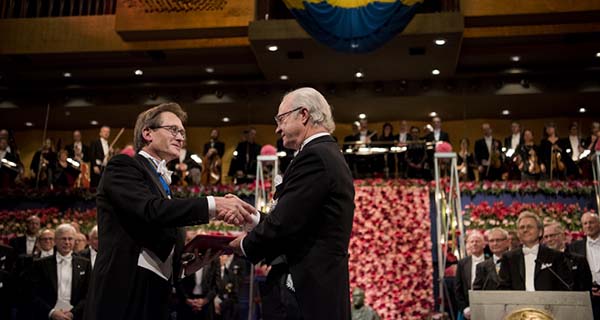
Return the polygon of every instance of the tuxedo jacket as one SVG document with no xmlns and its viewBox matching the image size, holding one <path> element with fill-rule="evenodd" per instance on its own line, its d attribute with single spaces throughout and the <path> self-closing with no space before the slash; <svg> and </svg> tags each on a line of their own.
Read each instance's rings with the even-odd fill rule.
<svg viewBox="0 0 600 320">
<path fill-rule="evenodd" d="M 441 141 L 450 142 L 448 133 L 443 131 L 440 131 L 439 140 L 437 141 Z M 430 142 L 435 141 L 435 136 L 433 132 L 429 132 L 425 137 L 426 142 Z"/>
<path fill-rule="evenodd" d="M 575 253 L 571 252 L 567 249 L 564 253 L 568 266 L 573 278 L 574 284 L 573 291 L 590 291 L 592 287 L 593 280 L 590 268 L 586 257 Z"/>
<path fill-rule="evenodd" d="M 225 145 L 223 142 L 219 141 L 215 141 L 212 147 L 216 149 L 219 156 L 220 157 L 222 158 L 224 154 L 225 149 Z M 203 157 L 207 154 L 208 151 L 211 147 L 211 143 L 210 141 L 204 144 L 203 152 L 204 153 L 200 156 Z"/>
<path fill-rule="evenodd" d="M 469 306 L 469 299 L 468 292 L 471 288 L 472 274 L 471 276 L 472 262 L 472 256 L 468 256 L 458 261 L 456 272 L 455 281 L 455 296 L 457 304 L 458 311 L 462 311 L 464 309 Z"/>
<path fill-rule="evenodd" d="M 50 312 L 56 304 L 58 297 L 58 286 L 57 265 L 56 256 L 52 255 L 35 261 L 32 268 L 30 277 L 32 286 L 33 304 L 35 319 L 47 319 Z M 85 258 L 73 255 L 72 258 L 72 276 L 71 295 L 70 304 L 74 307 L 71 311 L 74 315 L 74 319 L 81 319 L 85 303 L 86 296 L 88 288 L 90 273 L 90 262 Z"/>
<path fill-rule="evenodd" d="M 16 255 L 22 255 L 26 254 L 26 236 L 24 235 L 22 236 L 13 238 L 9 241 L 9 245 L 13 248 Z"/>
<path fill-rule="evenodd" d="M 92 175 L 93 173 L 93 167 L 99 167 L 103 161 L 106 155 L 104 153 L 103 147 L 100 139 L 95 139 L 97 140 L 92 141 L 90 145 L 89 155 L 92 171 Z"/>
<path fill-rule="evenodd" d="M 508 149 L 506 150 L 510 149 L 512 142 L 512 134 L 504 138 L 504 146 Z M 521 132 L 520 137 L 517 147 L 516 146 L 515 151 L 518 150 L 518 149 L 521 144 L 522 146 L 524 142 L 523 139 L 523 135 Z"/>
<path fill-rule="evenodd" d="M 89 162 L 89 155 L 90 151 L 88 146 L 87 145 L 82 143 L 82 152 L 83 156 L 82 161 L 85 162 Z M 68 156 L 74 159 L 75 155 L 74 144 L 70 144 L 65 147 L 68 153 Z M 102 151 L 102 147 L 100 143 L 100 150 Z M 102 153 L 102 160 L 104 156 L 102 152 Z"/>
<path fill-rule="evenodd" d="M 263 259 L 270 261 L 282 255 L 286 258 L 295 291 L 295 295 L 302 319 L 350 319 L 349 279 L 348 266 L 348 248 L 354 213 L 354 189 L 351 173 L 334 139 L 330 136 L 323 136 L 307 143 L 293 160 L 284 175 L 283 182 L 277 187 L 275 197 L 277 202 L 274 208 L 253 231 L 245 237 L 242 244 L 247 257 L 251 262 L 256 263 Z"/>
<path fill-rule="evenodd" d="M 476 277 L 473 283 L 472 288 L 474 290 L 498 290 L 500 283 L 500 279 L 493 258 L 489 258 L 476 266 Z M 503 260 L 499 259 L 500 263 Z"/>
<path fill-rule="evenodd" d="M 587 237 L 583 237 L 582 239 L 571 242 L 567 249 L 570 253 L 574 253 L 584 257 L 587 258 Z"/>
<path fill-rule="evenodd" d="M 490 156 L 487 146 L 487 145 L 484 138 L 483 138 L 476 141 L 474 147 L 474 153 L 475 159 L 478 165 L 481 165 L 484 160 L 488 160 Z M 499 150 L 501 150 L 502 145 L 500 141 L 494 138 L 492 138 L 492 149 L 495 143 L 499 144 L 498 145 Z"/>
<path fill-rule="evenodd" d="M 126 155 L 117 155 L 109 161 L 99 185 L 97 197 L 97 215 L 99 234 L 99 249 L 92 275 L 85 315 L 85 319 L 124 319 L 125 315 L 136 316 L 136 307 L 127 303 L 129 298 L 140 290 L 133 285 L 133 280 L 140 272 L 141 268 L 137 266 L 139 255 L 143 248 L 148 249 L 165 262 L 173 249 L 173 278 L 179 275 L 181 253 L 183 248 L 184 238 L 183 230 L 178 227 L 208 223 L 209 217 L 207 198 L 195 199 L 168 199 L 152 162 L 138 154 L 132 158 Z M 169 296 L 165 292 L 143 293 L 148 295 Z"/>
<path fill-rule="evenodd" d="M 0 271 L 5 271 L 10 274 L 13 270 L 17 257 L 17 255 L 12 247 L 0 244 Z"/>
<path fill-rule="evenodd" d="M 564 255 L 560 252 L 541 245 L 540 245 L 537 257 L 535 261 L 534 280 L 534 287 L 536 291 L 569 291 L 573 286 L 572 274 L 569 269 Z M 525 262 L 523 253 L 521 247 L 508 252 L 503 255 L 499 274 L 500 280 L 500 290 L 525 290 Z M 569 287 L 568 289 L 558 278 L 563 280 Z"/>
</svg>

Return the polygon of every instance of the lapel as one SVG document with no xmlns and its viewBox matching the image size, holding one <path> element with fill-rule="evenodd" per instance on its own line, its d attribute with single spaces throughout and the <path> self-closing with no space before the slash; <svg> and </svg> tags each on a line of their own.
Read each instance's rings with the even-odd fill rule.
<svg viewBox="0 0 600 320">
<path fill-rule="evenodd" d="M 547 259 L 548 253 L 545 248 L 540 244 L 539 250 L 536 259 L 535 264 L 534 279 L 538 279 L 537 278 L 541 270 L 541 265 L 544 263 L 552 262 Z"/>
<path fill-rule="evenodd" d="M 49 259 L 48 258 L 47 262 L 44 267 L 45 271 L 49 275 L 48 278 L 49 278 L 52 285 L 53 292 L 58 292 L 58 287 L 57 283 L 58 279 L 57 270 L 57 265 L 56 256 L 54 255 Z"/>
<path fill-rule="evenodd" d="M 274 199 L 278 199 L 281 195 L 281 193 L 284 189 L 285 184 L 287 180 L 286 178 L 288 173 L 292 171 L 296 163 L 295 159 L 297 159 L 306 149 L 314 144 L 325 142 L 334 142 L 335 140 L 329 135 L 325 135 L 314 139 L 305 145 L 291 161 L 283 175 L 283 179 L 282 183 L 276 186 L 276 191 L 274 195 Z"/>
<path fill-rule="evenodd" d="M 524 286 L 525 284 L 525 275 L 524 256 L 521 248 L 516 253 L 516 255 L 517 259 L 515 259 L 517 262 L 517 266 L 520 277 L 520 284 L 521 282 Z"/>
<path fill-rule="evenodd" d="M 81 280 L 81 277 L 84 276 L 86 271 L 81 264 L 79 260 L 74 256 L 73 255 L 72 262 L 72 276 L 71 297 L 71 301 L 73 301 L 77 289 Z"/>
<path fill-rule="evenodd" d="M 145 168 L 151 179 L 161 194 L 163 198 L 167 198 L 167 194 L 163 188 L 163 186 L 158 177 L 156 170 L 150 160 L 138 154 L 136 154 L 135 159 Z"/>
<path fill-rule="evenodd" d="M 465 262 L 465 267 L 463 271 L 465 280 L 466 278 L 466 288 L 471 288 L 471 272 L 473 260 L 472 261 L 472 256 L 468 256 L 466 261 Z"/>
</svg>

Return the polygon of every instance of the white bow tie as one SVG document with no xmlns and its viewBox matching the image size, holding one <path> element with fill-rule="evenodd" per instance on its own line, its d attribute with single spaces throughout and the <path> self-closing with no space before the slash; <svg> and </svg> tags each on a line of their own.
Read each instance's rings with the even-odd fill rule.
<svg viewBox="0 0 600 320">
<path fill-rule="evenodd" d="M 69 264 L 72 260 L 72 256 L 71 255 L 64 257 L 66 256 L 62 256 L 58 254 L 57 255 L 57 262 L 58 264 L 62 264 L 64 262 L 68 262 Z"/>
<path fill-rule="evenodd" d="M 587 241 L 590 246 L 600 246 L 600 239 L 597 239 L 593 240 L 588 238 L 588 241 Z"/>
<path fill-rule="evenodd" d="M 524 255 L 532 254 L 533 255 L 537 256 L 539 247 L 530 248 L 524 247 L 522 249 Z"/>
<path fill-rule="evenodd" d="M 167 184 L 170 185 L 171 183 L 171 176 L 173 172 L 167 169 L 165 160 L 162 160 L 159 164 L 157 168 L 157 172 L 161 175 Z"/>
</svg>

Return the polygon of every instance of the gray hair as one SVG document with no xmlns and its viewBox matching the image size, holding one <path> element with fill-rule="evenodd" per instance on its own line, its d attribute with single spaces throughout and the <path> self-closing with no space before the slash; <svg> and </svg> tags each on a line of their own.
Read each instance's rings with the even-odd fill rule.
<svg viewBox="0 0 600 320">
<path fill-rule="evenodd" d="M 597 221 L 600 222 L 600 216 L 596 213 L 589 211 L 591 212 L 586 212 L 582 214 L 581 218 L 582 220 L 585 215 L 588 215 L 593 218 Z"/>
<path fill-rule="evenodd" d="M 290 92 L 284 96 L 283 101 L 287 98 L 290 99 L 293 105 L 299 107 L 301 106 L 306 108 L 309 112 L 311 121 L 314 125 L 323 127 L 331 134 L 335 129 L 335 123 L 332 114 L 332 109 L 323 95 L 313 88 L 307 87 L 303 87 Z"/>
<path fill-rule="evenodd" d="M 155 128 L 161 125 L 159 115 L 165 112 L 170 112 L 176 115 L 180 119 L 182 123 L 185 123 L 187 119 L 187 115 L 178 103 L 164 103 L 147 110 L 138 115 L 134 130 L 134 148 L 138 153 L 147 143 L 143 136 L 143 131 L 148 128 Z"/>
<path fill-rule="evenodd" d="M 56 228 L 55 233 L 56 238 L 59 238 L 59 235 L 61 235 L 64 233 L 69 231 L 73 233 L 73 235 L 76 235 L 77 233 L 76 229 L 70 224 L 61 224 Z"/>
<path fill-rule="evenodd" d="M 97 234 L 98 232 L 98 227 L 96 224 L 90 231 L 88 234 L 89 238 L 90 237 L 94 234 Z"/>
<path fill-rule="evenodd" d="M 543 232 L 544 226 L 543 222 L 542 221 L 538 215 L 530 211 L 523 211 L 519 216 L 517 222 L 517 227 L 522 219 L 527 218 L 535 219 L 537 228 Z"/>
<path fill-rule="evenodd" d="M 487 231 L 488 237 L 491 233 L 496 232 L 498 232 L 502 234 L 507 240 L 509 236 L 508 230 L 507 232 L 505 229 L 499 227 L 495 227 Z"/>
</svg>

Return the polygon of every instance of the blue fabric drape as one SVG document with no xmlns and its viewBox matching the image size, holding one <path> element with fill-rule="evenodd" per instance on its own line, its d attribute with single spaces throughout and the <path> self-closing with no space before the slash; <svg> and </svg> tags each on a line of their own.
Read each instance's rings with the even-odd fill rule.
<svg viewBox="0 0 600 320">
<path fill-rule="evenodd" d="M 400 0 L 393 2 L 384 2 L 372 1 L 363 6 L 349 8 L 336 6 L 329 3 L 331 0 L 314 3 L 303 1 L 301 9 L 297 3 L 293 4 L 289 1 L 284 1 L 298 22 L 313 38 L 337 51 L 358 53 L 369 52 L 379 48 L 403 30 L 412 19 L 419 4 L 407 5 Z"/>
</svg>

